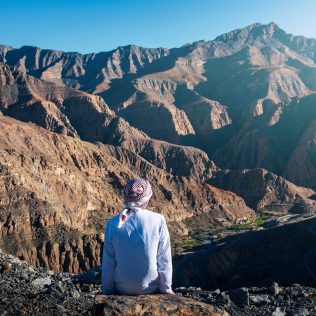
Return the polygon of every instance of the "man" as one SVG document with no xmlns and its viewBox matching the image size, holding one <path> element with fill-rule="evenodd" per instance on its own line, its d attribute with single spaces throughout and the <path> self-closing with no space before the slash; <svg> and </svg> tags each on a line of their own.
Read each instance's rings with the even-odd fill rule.
<svg viewBox="0 0 316 316">
<path fill-rule="evenodd" d="M 169 232 L 163 215 L 147 210 L 146 208 L 152 195 L 151 185 L 146 179 L 140 178 L 128 182 L 124 190 L 124 199 L 126 207 L 121 213 L 111 218 L 108 222 L 105 229 L 102 268 L 102 289 L 105 294 L 116 294 L 131 295 L 155 293 L 165 293 L 174 294 L 171 287 L 172 283 L 172 262 Z"/>
</svg>

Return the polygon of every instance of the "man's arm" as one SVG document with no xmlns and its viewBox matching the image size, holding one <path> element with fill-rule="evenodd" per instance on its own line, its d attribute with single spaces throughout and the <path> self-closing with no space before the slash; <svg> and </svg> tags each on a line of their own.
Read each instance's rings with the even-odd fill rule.
<svg viewBox="0 0 316 316">
<path fill-rule="evenodd" d="M 110 222 L 108 222 L 108 223 L 105 230 L 104 239 L 103 254 L 102 259 L 102 289 L 104 294 L 109 294 L 107 295 L 115 294 L 114 281 L 114 273 L 116 265 L 115 255 L 112 242 Z"/>
<path fill-rule="evenodd" d="M 159 288 L 162 293 L 167 293 L 174 294 L 171 287 L 172 283 L 172 259 L 171 252 L 170 237 L 166 222 L 164 217 L 163 217 L 161 225 L 160 238 L 158 246 L 157 262 L 158 266 L 159 282 Z"/>
</svg>

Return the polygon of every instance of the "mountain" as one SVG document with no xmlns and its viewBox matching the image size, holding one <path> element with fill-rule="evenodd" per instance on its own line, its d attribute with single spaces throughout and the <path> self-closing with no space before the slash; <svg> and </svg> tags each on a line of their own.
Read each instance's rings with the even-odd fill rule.
<svg viewBox="0 0 316 316">
<path fill-rule="evenodd" d="M 314 147 L 315 139 L 315 110 L 316 94 L 312 94 L 308 96 L 300 98 L 295 98 L 281 105 L 282 109 L 279 114 L 278 122 L 272 125 L 267 125 L 263 122 L 269 115 L 267 114 L 241 128 L 219 149 L 213 155 L 214 160 L 221 166 L 225 165 L 228 169 L 243 169 L 245 165 L 256 169 L 262 167 L 285 177 L 296 184 L 314 187 L 315 161 Z"/>
<path fill-rule="evenodd" d="M 0 123 L 1 186 L 1 207 L 0 230 L 2 248 L 35 264 L 57 271 L 77 272 L 88 269 L 99 263 L 103 228 L 107 219 L 123 207 L 121 190 L 128 179 L 145 175 L 153 185 L 155 194 L 152 203 L 155 210 L 165 215 L 172 234 L 174 251 L 183 245 L 183 237 L 193 231 L 234 225 L 255 218 L 255 211 L 268 210 L 278 214 L 299 213 L 305 216 L 316 212 L 314 185 L 316 172 L 314 155 L 315 115 L 315 41 L 288 35 L 273 23 L 266 25 L 256 24 L 224 34 L 211 41 L 200 41 L 172 49 L 148 49 L 132 45 L 96 54 L 69 53 L 26 46 L 17 49 L 7 46 L 0 46 Z"/>
<path fill-rule="evenodd" d="M 274 281 L 284 286 L 297 283 L 308 286 L 315 287 L 316 282 L 314 277 L 315 273 L 315 231 L 316 219 L 314 217 L 302 220 L 272 228 L 254 232 L 249 232 L 230 237 L 211 244 L 193 248 L 190 253 L 179 258 L 175 267 L 174 286 L 199 286 L 205 289 L 217 289 L 221 290 L 255 286 L 259 289 L 265 286 L 270 286 Z"/>
<path fill-rule="evenodd" d="M 0 63 L 0 84 L 1 88 L 0 107 L 1 112 L 5 115 L 13 117 L 22 121 L 31 122 L 49 130 L 59 133 L 72 136 L 76 136 L 88 141 L 95 141 L 106 142 L 113 137 L 113 129 L 117 128 L 121 123 L 121 119 L 116 116 L 108 107 L 102 98 L 98 96 L 85 93 L 71 88 L 59 86 L 53 83 L 47 82 L 25 74 L 18 70 L 12 69 L 6 64 Z M 121 138 L 125 136 L 130 137 L 145 138 L 147 136 L 126 124 L 123 130 L 121 129 L 122 134 L 117 136 Z"/>
<path fill-rule="evenodd" d="M 316 185 L 313 175 L 315 171 L 312 154 L 304 138 L 312 138 L 314 114 L 313 110 L 316 88 L 316 40 L 288 34 L 276 24 L 272 22 L 266 25 L 258 23 L 223 34 L 210 41 L 197 41 L 174 49 L 156 48 L 149 49 L 132 45 L 120 47 L 112 51 L 95 54 L 84 54 L 41 49 L 36 47 L 24 46 L 18 49 L 6 46 L 0 46 L 0 60 L 22 74 L 58 84 L 59 90 L 75 88 L 82 99 L 88 98 L 94 110 L 103 114 L 94 113 L 94 120 L 100 122 L 96 127 L 97 131 L 91 131 L 85 139 L 80 128 L 72 125 L 82 139 L 89 140 L 96 139 L 102 143 L 108 124 L 101 128 L 106 116 L 114 117 L 113 123 L 122 118 L 135 128 L 145 133 L 148 137 L 175 144 L 196 147 L 205 151 L 214 162 L 222 168 L 235 169 L 264 168 L 300 185 L 312 187 Z M 46 112 L 54 112 L 56 130 L 61 129 L 74 133 L 60 113 L 47 108 Z M 308 171 L 297 172 L 292 166 L 303 161 L 308 167 Z M 68 92 L 61 97 L 65 107 L 69 106 L 68 95 L 75 92 Z M 284 132 L 287 128 L 291 129 L 292 134 Z M 70 120 L 69 113 L 61 112 Z M 102 99 L 96 99 L 91 94 L 98 95 Z M 82 121 L 87 117 L 74 119 Z M 91 93 L 88 97 L 82 93 Z M 46 84 L 52 89 L 53 85 Z"/>
<path fill-rule="evenodd" d="M 212 185 L 235 193 L 246 201 L 247 205 L 257 210 L 271 209 L 276 208 L 285 211 L 298 212 L 306 214 L 313 213 L 316 208 L 316 202 L 306 197 L 312 197 L 316 194 L 312 189 L 308 189 L 303 187 L 298 187 L 283 178 L 272 173 L 264 169 L 244 169 L 242 170 L 219 170 L 215 173 L 213 173 L 212 177 L 209 181 Z"/>
<path fill-rule="evenodd" d="M 202 229 L 206 222 L 210 227 L 219 227 L 223 224 L 233 225 L 255 217 L 254 211 L 248 207 L 261 206 L 252 204 L 252 195 L 237 191 L 244 199 L 232 192 L 232 188 L 226 186 L 224 190 L 217 188 L 225 186 L 218 182 L 215 187 L 209 184 L 210 179 L 218 177 L 222 173 L 203 152 L 189 147 L 178 146 L 153 140 L 130 141 L 117 146 L 85 142 L 78 137 L 58 134 L 30 123 L 21 122 L 6 116 L 0 116 L 0 154 L 1 158 L 0 179 L 1 214 L 0 221 L 1 248 L 34 264 L 58 271 L 76 272 L 86 270 L 100 263 L 103 228 L 108 218 L 114 215 L 123 208 L 122 189 L 129 179 L 145 175 L 152 185 L 154 193 L 150 208 L 165 215 L 172 237 L 173 249 L 181 245 L 182 236 L 195 229 Z M 294 203 L 299 196 L 306 201 L 315 192 L 309 189 L 299 188 L 285 180 L 270 173 L 269 188 L 259 181 L 252 181 L 252 187 L 261 193 L 274 187 L 278 194 L 272 195 L 266 193 L 258 197 L 266 207 L 284 202 Z M 243 171 L 236 172 L 235 177 L 242 177 Z"/>
<path fill-rule="evenodd" d="M 0 171 L 0 194 L 1 198 L 0 221 L 1 249 L 35 264 L 57 271 L 76 272 L 89 269 L 100 262 L 103 229 L 108 218 L 116 214 L 124 207 L 122 189 L 129 179 L 145 175 L 152 185 L 154 193 L 150 208 L 165 215 L 174 239 L 188 232 L 191 228 L 186 226 L 185 219 L 195 216 L 206 216 L 209 222 L 216 226 L 219 217 L 232 224 L 244 218 L 254 217 L 254 212 L 245 204 L 244 200 L 233 193 L 221 190 L 205 183 L 198 179 L 198 174 L 176 175 L 154 165 L 135 153 L 123 147 L 85 142 L 76 137 L 57 134 L 29 123 L 24 123 L 5 116 L 0 116 L 0 154 L 1 158 Z M 176 174 L 181 172 L 175 169 Z"/>
</svg>

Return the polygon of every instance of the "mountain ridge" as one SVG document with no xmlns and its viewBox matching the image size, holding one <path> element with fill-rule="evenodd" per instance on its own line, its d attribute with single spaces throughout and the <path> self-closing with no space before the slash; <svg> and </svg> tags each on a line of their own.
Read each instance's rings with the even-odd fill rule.
<svg viewBox="0 0 316 316">
<path fill-rule="evenodd" d="M 183 239 L 197 228 L 205 229 L 229 227 L 253 221 L 257 214 L 267 208 L 279 215 L 298 212 L 303 216 L 312 215 L 316 210 L 314 198 L 316 184 L 315 143 L 316 65 L 306 52 L 314 43 L 305 40 L 300 47 L 303 54 L 288 47 L 276 37 L 280 32 L 275 24 L 263 25 L 254 24 L 246 28 L 233 31 L 213 41 L 198 42 L 174 49 L 146 49 L 131 45 L 108 52 L 84 55 L 26 47 L 15 49 L 5 46 L 0 46 L 0 123 L 2 127 L 0 141 L 2 194 L 4 201 L 0 221 L 3 249 L 13 252 L 36 264 L 59 271 L 76 272 L 91 268 L 100 262 L 99 250 L 102 244 L 102 224 L 123 206 L 120 194 L 125 182 L 132 177 L 146 176 L 153 184 L 157 211 L 165 215 L 175 242 L 174 249 L 182 249 Z M 24 249 L 16 246 L 25 233 L 32 238 Z M 21 225 L 23 215 L 30 220 L 29 225 Z M 52 226 L 59 234 L 51 234 Z M 272 209 L 276 206 L 282 206 L 282 210 Z"/>
</svg>

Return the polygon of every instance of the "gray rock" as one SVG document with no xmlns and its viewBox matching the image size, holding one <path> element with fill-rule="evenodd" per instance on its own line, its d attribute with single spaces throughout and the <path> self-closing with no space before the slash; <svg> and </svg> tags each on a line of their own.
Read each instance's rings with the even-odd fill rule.
<svg viewBox="0 0 316 316">
<path fill-rule="evenodd" d="M 270 303 L 270 300 L 268 295 L 250 295 L 249 298 L 250 302 L 254 304 L 266 304 Z"/>
<path fill-rule="evenodd" d="M 11 271 L 13 269 L 13 265 L 9 262 L 5 262 L 1 264 L 0 267 L 0 273 L 7 272 Z"/>
<path fill-rule="evenodd" d="M 279 283 L 273 282 L 270 289 L 271 289 L 271 293 L 275 296 L 276 296 L 280 293 L 281 289 L 278 284 Z"/>
<path fill-rule="evenodd" d="M 225 292 L 221 292 L 216 298 L 216 302 L 217 304 L 225 307 L 225 308 L 233 306 L 232 305 L 232 301 L 230 299 L 229 294 L 228 296 Z"/>
<path fill-rule="evenodd" d="M 46 286 L 47 285 L 51 285 L 51 278 L 49 277 L 46 277 L 42 278 L 38 278 L 32 281 L 31 283 L 34 287 L 35 286 L 42 288 Z"/>
<path fill-rule="evenodd" d="M 70 297 L 75 298 L 80 298 L 80 294 L 79 291 L 75 290 L 76 289 L 71 289 L 70 293 L 69 294 Z"/>
<path fill-rule="evenodd" d="M 227 292 L 230 299 L 236 306 L 249 306 L 249 294 L 248 289 L 244 288 L 239 288 L 241 289 L 235 289 Z"/>
<path fill-rule="evenodd" d="M 295 308 L 288 310 L 287 315 L 290 316 L 306 316 L 310 315 L 309 311 L 305 308 Z"/>
<path fill-rule="evenodd" d="M 284 311 L 282 311 L 278 306 L 276 309 L 272 314 L 272 316 L 285 316 L 286 315 Z"/>
</svg>

